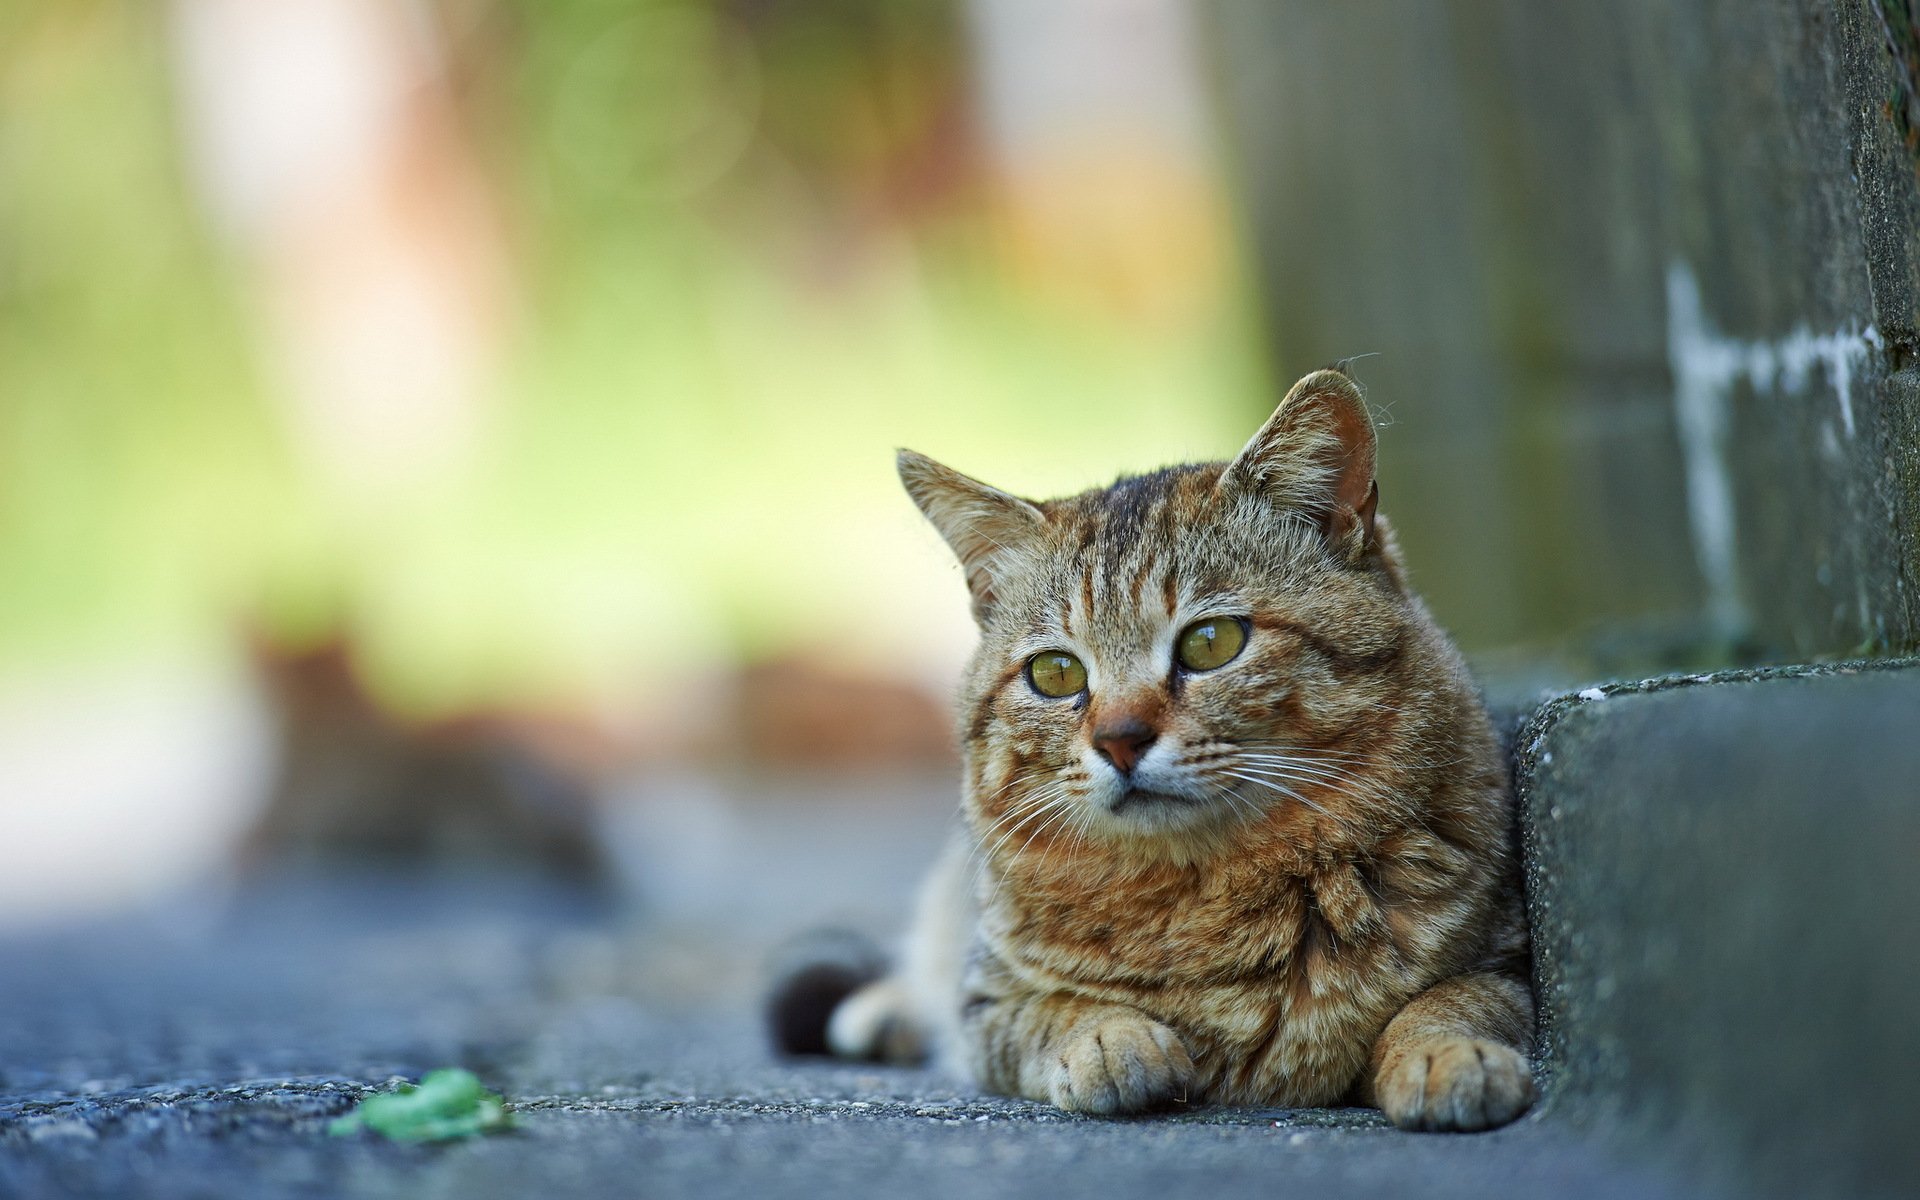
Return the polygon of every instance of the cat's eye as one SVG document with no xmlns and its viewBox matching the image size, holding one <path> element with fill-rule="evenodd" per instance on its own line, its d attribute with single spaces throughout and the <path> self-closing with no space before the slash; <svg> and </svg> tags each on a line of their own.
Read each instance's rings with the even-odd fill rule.
<svg viewBox="0 0 1920 1200">
<path fill-rule="evenodd" d="M 1035 656 L 1028 663 L 1027 676 L 1033 688 L 1042 695 L 1051 698 L 1063 698 L 1077 694 L 1086 688 L 1087 678 L 1085 667 L 1075 656 L 1059 651 L 1047 651 Z"/>
<path fill-rule="evenodd" d="M 1243 622 L 1232 618 L 1211 618 L 1195 622 L 1184 630 L 1177 643 L 1176 654 L 1179 664 L 1187 670 L 1200 672 L 1213 670 L 1226 664 L 1238 656 L 1246 643 L 1246 629 Z"/>
</svg>

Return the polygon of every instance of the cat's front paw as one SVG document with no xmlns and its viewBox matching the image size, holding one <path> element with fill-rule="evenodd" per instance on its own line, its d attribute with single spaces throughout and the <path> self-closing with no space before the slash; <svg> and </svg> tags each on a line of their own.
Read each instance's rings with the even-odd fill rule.
<svg viewBox="0 0 1920 1200">
<path fill-rule="evenodd" d="M 1475 1131 L 1505 1125 L 1523 1113 L 1534 1100 L 1534 1087 L 1526 1058 L 1511 1046 L 1462 1036 L 1419 1041 L 1396 1052 L 1383 1064 L 1375 1085 L 1376 1099 L 1387 1116 L 1401 1128 L 1434 1131 Z"/>
<path fill-rule="evenodd" d="M 1047 1098 L 1058 1107 L 1072 1111 L 1105 1114 L 1140 1112 L 1187 1100 L 1196 1073 L 1190 1055 L 1177 1034 L 1166 1026 L 1135 1013 L 1116 1012 L 1091 1017 L 1050 1049 L 1055 1058 L 1050 1074 Z"/>
</svg>

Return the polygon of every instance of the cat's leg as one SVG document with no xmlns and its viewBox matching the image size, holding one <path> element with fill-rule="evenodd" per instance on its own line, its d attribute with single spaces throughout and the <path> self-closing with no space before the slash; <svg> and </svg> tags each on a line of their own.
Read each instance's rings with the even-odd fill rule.
<svg viewBox="0 0 1920 1200">
<path fill-rule="evenodd" d="M 994 998 L 976 994 L 969 998 L 964 1034 L 969 1066 L 978 1083 L 990 1090 L 1050 1102 L 1066 1110 L 1105 1114 L 1140 1112 L 1191 1099 L 1196 1069 L 1177 1032 L 1131 1008 L 1064 993 Z"/>
<path fill-rule="evenodd" d="M 974 933 L 975 915 L 969 887 L 972 843 L 962 830 L 952 836 L 919 891 L 911 924 L 893 972 L 851 994 L 834 1010 L 827 1027 L 827 1042 L 835 1054 L 850 1058 L 904 1063 L 919 1062 L 951 1047 L 956 1037 L 961 976 Z"/>
<path fill-rule="evenodd" d="M 1447 979 L 1414 997 L 1391 1021 L 1376 1042 L 1371 1059 L 1371 1097 L 1398 1127 L 1422 1130 L 1480 1130 L 1506 1124 L 1526 1110 L 1534 1098 L 1534 1087 L 1524 1049 L 1532 1036 L 1533 1006 L 1528 984 L 1513 975 L 1476 972 Z"/>
</svg>

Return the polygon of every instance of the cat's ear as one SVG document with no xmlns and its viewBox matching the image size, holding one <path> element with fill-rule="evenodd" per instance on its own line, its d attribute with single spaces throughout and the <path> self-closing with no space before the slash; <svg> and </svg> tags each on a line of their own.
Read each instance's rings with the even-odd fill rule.
<svg viewBox="0 0 1920 1200">
<path fill-rule="evenodd" d="M 908 494 L 953 550 L 965 572 L 976 618 L 984 621 L 993 606 L 998 580 L 1009 566 L 1008 557 L 1032 542 L 1046 520 L 1036 505 L 971 478 L 915 452 L 902 449 L 897 456 L 898 471 Z"/>
<path fill-rule="evenodd" d="M 1250 491 L 1283 508 L 1307 514 L 1322 528 L 1330 544 L 1352 561 L 1376 545 L 1375 516 L 1378 494 L 1375 476 L 1375 436 L 1371 417 L 1359 388 L 1346 373 L 1329 369 L 1312 373 L 1293 385 L 1272 416 L 1222 474 L 1221 488 Z"/>
</svg>

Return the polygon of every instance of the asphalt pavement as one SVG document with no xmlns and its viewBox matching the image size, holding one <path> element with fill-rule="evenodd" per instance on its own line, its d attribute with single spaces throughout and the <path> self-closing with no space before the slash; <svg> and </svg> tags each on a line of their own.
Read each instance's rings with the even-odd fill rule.
<svg viewBox="0 0 1920 1200">
<path fill-rule="evenodd" d="M 0 959 L 0 1195 L 153 1197 L 824 1196 L 1160 1197 L 1165 1196 L 1652 1196 L 1694 1194 L 1672 1177 L 1637 1167 L 1549 1113 L 1487 1135 L 1415 1135 L 1389 1129 L 1374 1111 L 1199 1109 L 1127 1121 L 1073 1117 L 1044 1105 L 984 1097 L 929 1072 L 780 1059 L 770 1051 L 756 1002 L 763 963 L 781 933 L 625 916 L 565 894 L 484 879 L 407 884 L 361 878 L 314 880 L 6 941 Z M 329 1136 L 326 1125 L 367 1093 L 451 1064 L 469 1067 L 514 1105 L 517 1131 L 435 1147 Z"/>
</svg>

